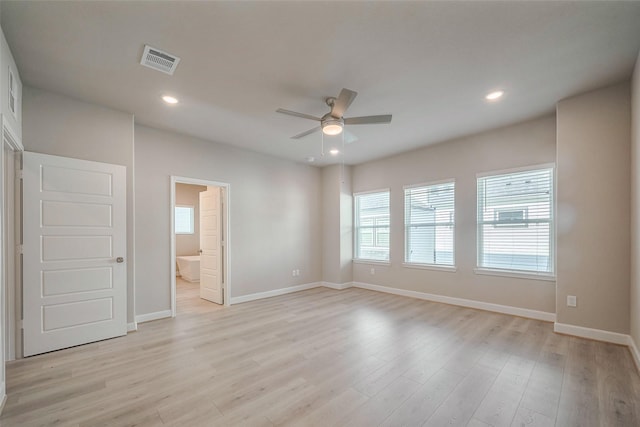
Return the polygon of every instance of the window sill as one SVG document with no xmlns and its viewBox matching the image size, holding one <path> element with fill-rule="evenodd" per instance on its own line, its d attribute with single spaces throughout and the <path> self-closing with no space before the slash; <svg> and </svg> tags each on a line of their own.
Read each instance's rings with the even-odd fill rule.
<svg viewBox="0 0 640 427">
<path fill-rule="evenodd" d="M 392 264 L 388 261 L 371 260 L 365 259 L 352 259 L 352 262 L 356 264 L 363 264 L 382 265 L 389 266 Z"/>
<path fill-rule="evenodd" d="M 544 281 L 555 282 L 557 278 L 553 275 L 540 274 L 510 270 L 503 270 L 483 268 L 475 268 L 474 270 L 475 274 L 495 276 L 510 277 L 514 278 L 535 280 Z"/>
<path fill-rule="evenodd" d="M 407 263 L 403 263 L 403 267 L 408 268 L 419 269 L 430 270 L 450 272 L 456 272 L 458 267 L 453 266 L 439 265 L 435 265 L 415 263 Z"/>
</svg>

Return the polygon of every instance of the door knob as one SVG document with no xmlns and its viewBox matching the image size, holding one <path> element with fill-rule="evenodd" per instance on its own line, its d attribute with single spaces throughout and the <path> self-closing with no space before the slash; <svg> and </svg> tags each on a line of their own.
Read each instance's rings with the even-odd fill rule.
<svg viewBox="0 0 640 427">
<path fill-rule="evenodd" d="M 124 258 L 122 257 L 117 257 L 116 260 L 117 263 L 122 263 L 124 262 Z"/>
</svg>

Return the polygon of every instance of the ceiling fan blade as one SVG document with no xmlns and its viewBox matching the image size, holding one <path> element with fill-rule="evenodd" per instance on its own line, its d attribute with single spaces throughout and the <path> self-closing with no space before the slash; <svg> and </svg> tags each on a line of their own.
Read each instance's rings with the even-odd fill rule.
<svg viewBox="0 0 640 427">
<path fill-rule="evenodd" d="M 321 130 L 321 126 L 319 126 L 309 130 L 293 136 L 292 135 L 291 139 L 299 139 L 304 137 L 308 135 L 318 131 Z"/>
<path fill-rule="evenodd" d="M 342 118 L 344 114 L 353 101 L 357 97 L 357 92 L 349 90 L 350 89 L 343 88 L 340 93 L 338 97 L 335 101 L 330 114 L 335 118 Z"/>
<path fill-rule="evenodd" d="M 392 119 L 392 115 L 376 115 L 374 116 L 366 116 L 347 118 L 344 119 L 344 123 L 349 125 L 368 124 L 379 124 L 390 123 Z"/>
<path fill-rule="evenodd" d="M 309 119 L 317 121 L 321 121 L 321 118 L 316 117 L 306 114 L 288 110 L 282 109 L 280 108 L 275 111 L 279 113 L 280 113 L 297 117 Z"/>
</svg>

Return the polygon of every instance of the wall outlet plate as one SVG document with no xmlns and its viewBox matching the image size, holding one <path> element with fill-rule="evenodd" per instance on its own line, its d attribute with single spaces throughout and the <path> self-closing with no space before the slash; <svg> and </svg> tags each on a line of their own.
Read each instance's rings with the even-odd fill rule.
<svg viewBox="0 0 640 427">
<path fill-rule="evenodd" d="M 567 298 L 567 306 L 572 307 L 576 307 L 577 305 L 577 297 L 572 295 L 568 295 Z"/>
</svg>

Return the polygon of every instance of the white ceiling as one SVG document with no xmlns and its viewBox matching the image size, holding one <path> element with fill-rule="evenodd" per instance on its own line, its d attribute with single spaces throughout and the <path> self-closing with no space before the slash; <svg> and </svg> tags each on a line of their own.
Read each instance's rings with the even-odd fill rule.
<svg viewBox="0 0 640 427">
<path fill-rule="evenodd" d="M 315 122 L 274 113 L 278 107 L 320 116 L 329 110 L 322 99 L 337 95 L 343 86 L 359 93 L 345 117 L 393 113 L 392 124 L 353 126 L 349 129 L 360 139 L 347 146 L 346 163 L 354 164 L 550 113 L 560 99 L 629 78 L 640 47 L 640 2 L 275 2 L 271 1 L 193 2 L 96 2 L 2 1 L 1 23 L 25 84 L 135 114 L 136 122 L 303 162 L 307 156 L 320 156 L 320 132 L 296 141 L 291 136 L 315 126 Z M 182 57 L 173 77 L 141 66 L 139 62 L 145 43 Z M 507 92 L 500 102 L 488 104 L 483 95 L 497 87 Z M 173 108 L 162 103 L 161 94 L 174 94 L 182 102 Z M 340 161 L 328 155 L 315 163 L 321 165 Z"/>
</svg>

